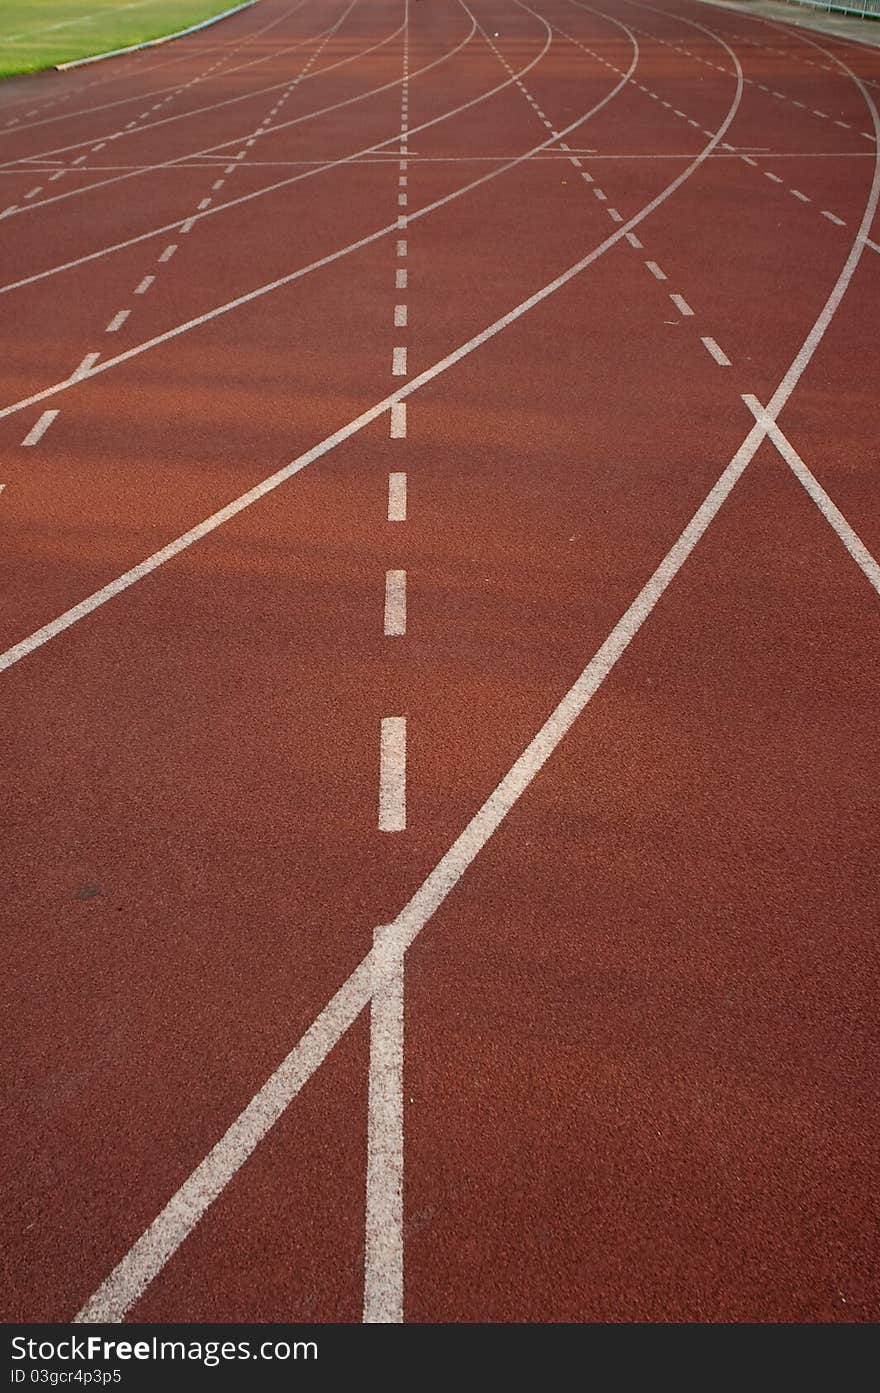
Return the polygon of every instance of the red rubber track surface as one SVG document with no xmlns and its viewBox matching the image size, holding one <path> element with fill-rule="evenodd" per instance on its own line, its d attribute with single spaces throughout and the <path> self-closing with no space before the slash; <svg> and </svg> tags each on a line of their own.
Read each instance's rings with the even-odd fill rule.
<svg viewBox="0 0 880 1393">
<path fill-rule="evenodd" d="M 0 403 L 1 642 L 7 651 L 338 430 L 548 285 L 657 200 L 652 212 L 576 275 L 408 397 L 406 438 L 391 438 L 387 410 L 257 502 L 1 671 L 5 758 L 3 1318 L 72 1320 L 291 1050 L 500 782 L 643 588 L 755 424 L 743 394 L 768 404 L 843 274 L 875 188 L 880 54 L 691 1 L 264 0 L 213 29 L 92 68 L 13 81 L 0 95 Z M 405 954 L 403 1319 L 424 1321 L 874 1321 L 880 1317 L 877 992 L 880 597 L 769 437 L 608 677 Z M 134 1320 L 361 1320 L 371 1018 L 362 1013 L 126 1312 Z M 876 403 L 880 228 L 877 220 L 777 423 L 871 555 L 880 556 Z M 406 830 L 378 829 L 379 722 L 407 716 Z M 407 572 L 406 635 L 383 635 L 386 571 Z M 390 471 L 407 476 L 407 520 L 387 521 Z M 87 354 L 103 362 L 125 360 L 71 383 Z M 35 445 L 22 445 L 47 409 L 59 412 Z M 392 350 L 405 347 L 407 378 L 392 376 Z"/>
</svg>

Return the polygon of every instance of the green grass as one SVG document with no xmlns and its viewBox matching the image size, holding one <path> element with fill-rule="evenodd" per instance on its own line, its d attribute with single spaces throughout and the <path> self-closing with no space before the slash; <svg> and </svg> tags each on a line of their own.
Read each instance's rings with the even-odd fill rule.
<svg viewBox="0 0 880 1393">
<path fill-rule="evenodd" d="M 233 7 L 240 0 L 0 0 L 0 77 L 51 67 L 59 63 L 108 51 L 174 32 Z"/>
</svg>

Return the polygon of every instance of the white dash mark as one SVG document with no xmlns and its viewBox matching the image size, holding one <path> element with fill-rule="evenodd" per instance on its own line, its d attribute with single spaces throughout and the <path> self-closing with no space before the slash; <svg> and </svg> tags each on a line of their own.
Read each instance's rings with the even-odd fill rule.
<svg viewBox="0 0 880 1393">
<path fill-rule="evenodd" d="M 181 226 L 180 230 L 182 234 L 186 234 L 191 230 L 195 223 L 196 219 L 193 217 L 184 221 Z"/>
<path fill-rule="evenodd" d="M 100 356 L 100 352 L 91 352 L 85 356 L 72 375 L 70 381 L 78 381 L 85 377 L 93 366 L 98 360 Z"/>
<path fill-rule="evenodd" d="M 614 221 L 618 223 L 623 221 L 622 215 L 614 208 L 609 207 L 607 210 L 609 217 Z"/>
<path fill-rule="evenodd" d="M 606 201 L 607 197 L 604 191 L 600 188 L 597 187 L 592 190 L 597 200 L 602 201 Z"/>
<path fill-rule="evenodd" d="M 639 250 L 643 249 L 643 245 L 635 234 L 631 232 L 625 234 L 625 238 L 633 248 Z"/>
<path fill-rule="evenodd" d="M 388 487 L 388 521 L 393 522 L 405 521 L 407 508 L 407 477 L 405 472 L 393 472 L 389 474 Z"/>
<path fill-rule="evenodd" d="M 408 321 L 407 304 L 396 304 L 394 308 L 393 322 L 395 327 L 406 327 Z"/>
<path fill-rule="evenodd" d="M 142 280 L 136 289 L 134 294 L 142 295 L 146 293 L 155 280 L 155 276 L 151 275 L 147 275 Z"/>
<path fill-rule="evenodd" d="M 158 259 L 161 262 L 167 262 L 175 253 L 177 249 L 177 244 L 172 244 L 165 248 Z"/>
<path fill-rule="evenodd" d="M 811 202 L 810 198 L 799 190 L 792 188 L 789 192 L 797 199 L 805 203 Z"/>
<path fill-rule="evenodd" d="M 770 171 L 765 171 L 765 177 L 774 182 L 780 185 L 783 181 L 781 177 Z"/>
<path fill-rule="evenodd" d="M 704 346 L 719 366 L 731 366 L 731 361 L 712 337 L 704 336 L 701 340 Z"/>
<path fill-rule="evenodd" d="M 390 438 L 395 439 L 407 438 L 407 402 L 397 402 L 392 404 L 390 412 Z"/>
<path fill-rule="evenodd" d="M 740 157 L 742 161 L 753 167 L 757 167 L 757 162 L 751 156 L 745 155 L 741 155 Z"/>
<path fill-rule="evenodd" d="M 399 258 L 403 258 L 407 257 L 408 251 L 406 240 L 397 240 L 397 255 Z"/>
<path fill-rule="evenodd" d="M 593 184 L 593 176 L 586 171 L 582 171 L 581 176 L 584 181 L 589 184 Z"/>
<path fill-rule="evenodd" d="M 398 207 L 406 207 L 408 203 L 408 195 L 405 193 L 399 193 L 398 198 Z"/>
<path fill-rule="evenodd" d="M 408 280 L 408 274 L 406 268 L 397 268 L 395 275 L 395 289 L 403 289 L 407 288 Z"/>
<path fill-rule="evenodd" d="M 212 186 L 212 190 L 216 191 L 223 187 L 225 183 L 225 179 L 220 177 Z"/>
<path fill-rule="evenodd" d="M 397 376 L 406 376 L 407 372 L 407 347 L 394 347 L 392 358 L 392 375 Z"/>
<path fill-rule="evenodd" d="M 22 442 L 22 446 L 33 446 L 39 442 L 59 413 L 59 409 L 51 409 L 44 412 L 40 417 L 32 429 Z"/>
<path fill-rule="evenodd" d="M 202 199 L 198 205 L 198 211 L 204 210 L 211 206 L 212 201 L 210 197 L 205 197 L 207 198 Z"/>
<path fill-rule="evenodd" d="M 386 573 L 384 619 L 384 636 L 403 636 L 406 632 L 406 572 L 402 570 L 391 570 Z"/>
<path fill-rule="evenodd" d="M 821 215 L 836 225 L 841 226 L 845 226 L 845 222 L 833 213 L 827 210 L 823 210 Z"/>
<path fill-rule="evenodd" d="M 406 827 L 406 717 L 386 717 L 381 720 L 378 826 L 380 831 L 391 832 L 403 831 Z"/>
<path fill-rule="evenodd" d="M 646 261 L 645 264 L 647 268 L 655 278 L 662 281 L 667 279 L 666 275 L 655 261 Z"/>
<path fill-rule="evenodd" d="M 128 317 L 131 312 L 127 309 L 118 312 L 113 318 L 107 326 L 105 332 L 110 333 L 116 333 Z"/>
<path fill-rule="evenodd" d="M 684 318 L 693 316 L 693 310 L 680 294 L 671 293 L 670 298 Z"/>
</svg>

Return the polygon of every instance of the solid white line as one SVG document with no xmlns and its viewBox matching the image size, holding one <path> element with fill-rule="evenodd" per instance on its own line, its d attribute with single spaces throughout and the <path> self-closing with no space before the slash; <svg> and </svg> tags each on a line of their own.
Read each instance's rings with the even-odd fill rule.
<svg viewBox="0 0 880 1393">
<path fill-rule="evenodd" d="M 388 478 L 388 521 L 392 522 L 405 521 L 407 514 L 407 477 L 405 472 L 391 472 Z"/>
<path fill-rule="evenodd" d="M 395 439 L 407 438 L 407 411 L 406 402 L 397 401 L 391 405 L 390 418 L 390 438 Z"/>
<path fill-rule="evenodd" d="M 406 572 L 402 570 L 390 570 L 386 573 L 384 615 L 384 636 L 404 636 L 406 632 Z"/>
<path fill-rule="evenodd" d="M 374 930 L 371 964 L 373 974 L 370 1025 L 363 1321 L 367 1323 L 399 1323 L 403 1321 L 404 1126 L 403 1107 L 404 1035 L 404 958 L 393 932 L 383 926 Z"/>
<path fill-rule="evenodd" d="M 380 730 L 380 755 L 378 827 L 380 831 L 395 832 L 406 830 L 406 717 L 387 717 L 382 719 Z"/>
<path fill-rule="evenodd" d="M 85 356 L 72 375 L 71 380 L 80 380 L 86 376 L 92 367 L 98 360 L 100 356 L 100 352 L 91 352 Z"/>
<path fill-rule="evenodd" d="M 392 355 L 392 375 L 397 376 L 406 376 L 407 372 L 407 351 L 406 347 L 394 347 Z"/>
<path fill-rule="evenodd" d="M 809 469 L 777 423 L 764 409 L 756 397 L 745 393 L 742 398 L 797 478 L 835 532 L 847 551 L 871 584 L 876 593 L 880 596 L 880 566 L 851 526 Z"/>
<path fill-rule="evenodd" d="M 393 321 L 395 327 L 406 327 L 408 318 L 407 313 L 407 304 L 396 304 L 394 308 Z"/>
<path fill-rule="evenodd" d="M 145 294 L 155 280 L 155 275 L 147 275 L 142 280 L 136 289 L 134 293 L 140 295 Z"/>
<path fill-rule="evenodd" d="M 681 295 L 671 293 L 670 298 L 682 315 L 686 317 L 693 316 L 693 310 L 684 299 Z"/>
<path fill-rule="evenodd" d="M 108 59 L 164 44 L 215 24 L 221 20 L 255 4 L 257 0 L 245 0 L 231 9 L 171 34 L 119 49 L 108 51 L 56 65 L 56 71 L 62 72 Z M 66 21 L 67 24 L 79 21 Z"/>
<path fill-rule="evenodd" d="M 116 333 L 129 316 L 131 310 L 125 309 L 118 312 L 108 324 L 105 332 L 110 333 Z"/>
<path fill-rule="evenodd" d="M 719 366 L 731 366 L 731 361 L 719 346 L 713 337 L 703 336 L 701 339 L 702 343 Z"/>
<path fill-rule="evenodd" d="M 59 413 L 59 409 L 50 409 L 43 412 L 34 426 L 21 443 L 24 446 L 32 446 L 38 443 L 46 432 Z"/>
</svg>

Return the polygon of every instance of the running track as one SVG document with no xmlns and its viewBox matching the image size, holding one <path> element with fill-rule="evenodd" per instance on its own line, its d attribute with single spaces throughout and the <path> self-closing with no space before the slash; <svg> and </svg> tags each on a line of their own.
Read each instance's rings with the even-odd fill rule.
<svg viewBox="0 0 880 1393">
<path fill-rule="evenodd" d="M 861 1321 L 878 1319 L 878 675 L 880 651 L 877 364 L 880 53 L 690 0 L 264 0 L 219 26 L 156 50 L 0 88 L 2 672 L 5 749 L 5 1053 L 12 1060 L 3 1129 L 5 1319 L 516 1321 Z"/>
</svg>

